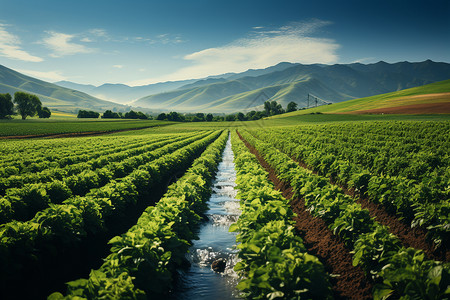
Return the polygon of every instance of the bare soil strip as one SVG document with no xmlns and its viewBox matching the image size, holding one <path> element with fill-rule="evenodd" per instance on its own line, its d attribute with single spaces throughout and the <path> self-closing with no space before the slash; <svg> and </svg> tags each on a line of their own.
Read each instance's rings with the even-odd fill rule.
<svg viewBox="0 0 450 300">
<path fill-rule="evenodd" d="M 449 261 L 450 257 L 450 251 L 443 244 L 440 249 L 436 249 L 432 242 L 428 241 L 426 237 L 427 231 L 424 229 L 419 227 L 411 228 L 409 224 L 407 224 L 401 220 L 394 214 L 387 211 L 384 206 L 375 203 L 364 197 L 360 197 L 353 189 L 347 189 L 346 187 L 336 183 L 330 178 L 331 183 L 340 187 L 344 192 L 346 194 L 354 198 L 357 203 L 361 204 L 361 206 L 369 211 L 371 217 L 375 218 L 376 221 L 381 224 L 389 227 L 391 233 L 395 234 L 400 240 L 405 247 L 411 247 L 417 249 L 423 250 L 429 258 L 442 261 Z M 317 172 L 309 167 L 302 161 L 292 158 L 295 161 L 303 168 L 310 170 L 315 174 L 317 174 Z"/>
<path fill-rule="evenodd" d="M 352 257 L 342 240 L 331 232 L 323 220 L 313 217 L 306 209 L 303 199 L 292 199 L 292 189 L 289 184 L 280 181 L 275 172 L 259 154 L 254 147 L 249 144 L 238 132 L 238 135 L 248 148 L 257 158 L 260 163 L 269 173 L 269 178 L 274 184 L 276 189 L 281 191 L 284 197 L 291 200 L 291 206 L 293 210 L 297 215 L 295 219 L 296 223 L 295 227 L 300 236 L 304 239 L 304 243 L 309 253 L 316 255 L 324 265 L 329 273 L 336 276 L 331 279 L 334 295 L 336 299 L 372 299 L 372 292 L 373 285 L 366 277 L 363 271 L 360 267 L 353 267 L 352 262 Z"/>
</svg>

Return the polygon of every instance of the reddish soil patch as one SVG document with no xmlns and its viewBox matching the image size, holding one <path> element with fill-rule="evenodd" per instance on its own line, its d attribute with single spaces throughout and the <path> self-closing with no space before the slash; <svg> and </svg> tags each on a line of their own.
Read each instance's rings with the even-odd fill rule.
<svg viewBox="0 0 450 300">
<path fill-rule="evenodd" d="M 360 267 L 353 267 L 352 262 L 352 257 L 342 240 L 331 232 L 323 220 L 313 217 L 306 209 L 303 199 L 292 199 L 291 204 L 292 210 L 298 215 L 294 219 L 296 222 L 296 230 L 303 239 L 308 252 L 318 257 L 330 274 L 337 275 L 331 279 L 334 295 L 336 299 L 372 299 L 371 293 L 373 286 L 371 282 L 367 279 L 363 271 Z M 284 197 L 291 199 L 293 194 L 292 189 L 288 184 L 280 181 L 273 170 L 269 165 L 249 143 L 237 132 L 239 136 L 248 148 L 257 158 L 260 163 L 269 173 L 269 178 L 274 184 L 276 188 L 282 192 Z"/>
<path fill-rule="evenodd" d="M 349 112 L 345 112 L 351 114 L 450 114 L 450 102 L 439 102 L 437 103 L 431 103 L 421 104 L 407 105 L 394 107 L 380 108 L 376 109 L 364 110 Z"/>
<path fill-rule="evenodd" d="M 78 137 L 93 136 L 109 134 L 120 132 L 136 130 L 144 129 L 154 127 L 156 126 L 146 126 L 144 127 L 134 128 L 122 129 L 107 131 L 94 131 L 84 132 L 64 133 L 33 135 L 11 136 L 1 136 L 0 139 L 21 139 L 42 138 L 55 138 Z"/>
</svg>

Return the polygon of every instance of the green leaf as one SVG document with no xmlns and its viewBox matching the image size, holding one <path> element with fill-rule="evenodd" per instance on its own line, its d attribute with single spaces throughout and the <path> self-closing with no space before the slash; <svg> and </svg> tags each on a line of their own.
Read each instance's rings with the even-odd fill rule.
<svg viewBox="0 0 450 300">
<path fill-rule="evenodd" d="M 270 300 L 278 298 L 282 298 L 284 297 L 284 293 L 280 291 L 277 291 L 267 294 L 267 298 Z"/>
</svg>

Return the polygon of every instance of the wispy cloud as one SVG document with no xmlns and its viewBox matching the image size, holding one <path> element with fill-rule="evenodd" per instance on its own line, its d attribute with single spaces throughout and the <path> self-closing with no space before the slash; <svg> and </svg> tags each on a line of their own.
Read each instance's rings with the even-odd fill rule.
<svg viewBox="0 0 450 300">
<path fill-rule="evenodd" d="M 89 29 L 89 33 L 97 37 L 106 38 L 104 39 L 109 39 L 109 36 L 106 30 L 104 29 L 99 28 Z"/>
<path fill-rule="evenodd" d="M 231 72 L 242 72 L 248 69 L 263 68 L 269 67 L 281 62 L 290 62 L 310 64 L 311 63 L 335 63 L 339 59 L 335 51 L 340 47 L 334 40 L 325 38 L 315 37 L 321 28 L 332 23 L 318 20 L 313 20 L 309 22 L 299 23 L 293 23 L 279 28 L 269 29 L 259 26 L 261 30 L 253 31 L 248 37 L 237 40 L 227 45 L 206 49 L 186 55 L 184 59 L 191 62 L 191 66 L 186 67 L 166 76 L 159 78 L 159 81 L 174 80 L 178 80 L 190 78 L 199 78 Z M 130 84 L 145 84 L 155 79 L 148 79 L 135 82 Z"/>
<path fill-rule="evenodd" d="M 67 79 L 61 72 L 57 71 L 50 71 L 44 72 L 46 71 L 40 71 L 28 70 L 18 69 L 17 71 L 33 77 L 35 77 L 45 81 L 54 82 L 63 80 L 67 80 Z"/>
<path fill-rule="evenodd" d="M 125 66 L 122 65 L 113 65 L 113 68 L 121 69 Z"/>
<path fill-rule="evenodd" d="M 6 30 L 7 25 L 4 24 L 0 24 L 0 55 L 11 59 L 33 62 L 40 62 L 44 60 L 39 57 L 32 55 L 26 51 L 21 48 L 21 41 L 19 37 L 11 33 Z"/>
<path fill-rule="evenodd" d="M 49 56 L 55 57 L 59 57 L 78 54 L 85 53 L 90 53 L 95 51 L 95 49 L 89 48 L 84 45 L 77 43 L 72 41 L 77 35 L 56 32 L 52 31 L 47 31 L 47 36 L 40 43 L 44 45 L 53 52 Z"/>
</svg>

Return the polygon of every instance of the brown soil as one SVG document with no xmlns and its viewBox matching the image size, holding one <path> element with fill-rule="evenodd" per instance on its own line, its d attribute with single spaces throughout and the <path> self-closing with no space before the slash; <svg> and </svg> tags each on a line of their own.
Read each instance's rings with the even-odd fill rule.
<svg viewBox="0 0 450 300">
<path fill-rule="evenodd" d="M 296 230 L 303 239 L 308 252 L 318 257 L 329 273 L 335 275 L 331 280 L 334 295 L 336 299 L 372 299 L 372 292 L 373 285 L 366 277 L 363 271 L 360 267 L 353 267 L 352 262 L 352 257 L 342 240 L 331 232 L 323 220 L 313 217 L 306 209 L 303 199 L 291 199 L 293 195 L 292 188 L 286 183 L 280 181 L 274 171 L 252 146 L 237 132 L 241 139 L 249 149 L 257 158 L 260 163 L 269 173 L 269 178 L 274 184 L 276 188 L 282 192 L 284 197 L 291 200 L 291 207 L 297 216 L 293 219 L 296 221 Z"/>
<path fill-rule="evenodd" d="M 43 134 L 37 135 L 7 136 L 0 136 L 0 140 L 3 139 L 20 139 L 43 138 L 57 138 L 76 137 L 80 137 L 93 136 L 109 134 L 127 131 L 138 130 L 154 127 L 156 126 L 147 126 L 143 127 L 135 128 L 122 129 L 107 131 L 97 131 L 81 132 L 69 133 Z"/>
<path fill-rule="evenodd" d="M 401 106 L 382 108 L 349 112 L 345 112 L 351 114 L 450 114 L 450 102 L 439 102 L 437 103 L 431 103 L 408 105 Z"/>
<path fill-rule="evenodd" d="M 436 249 L 434 245 L 426 239 L 427 232 L 425 229 L 418 227 L 412 228 L 393 214 L 388 212 L 383 206 L 372 202 L 366 198 L 360 196 L 353 190 L 348 189 L 344 186 L 337 184 L 330 178 L 331 183 L 340 187 L 344 192 L 346 194 L 354 198 L 357 203 L 361 204 L 361 206 L 369 211 L 371 217 L 375 218 L 376 221 L 381 224 L 389 227 L 391 233 L 395 234 L 400 240 L 405 247 L 411 247 L 423 250 L 429 258 L 442 261 L 449 261 L 450 257 L 450 251 L 443 245 L 440 249 Z M 315 175 L 317 172 L 313 170 L 303 162 L 293 158 L 291 158 L 295 161 L 302 167 L 312 171 Z"/>
</svg>

